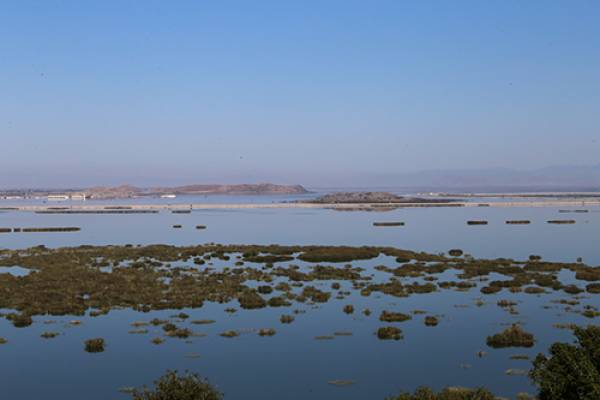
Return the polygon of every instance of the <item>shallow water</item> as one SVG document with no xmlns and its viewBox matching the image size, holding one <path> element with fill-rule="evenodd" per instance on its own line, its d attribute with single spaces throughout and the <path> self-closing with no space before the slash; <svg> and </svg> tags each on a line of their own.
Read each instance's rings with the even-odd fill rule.
<svg viewBox="0 0 600 400">
<path fill-rule="evenodd" d="M 196 210 L 189 214 L 173 214 L 168 211 L 152 214 L 85 215 L 39 214 L 20 212 L 0 212 L 0 227 L 41 227 L 72 226 L 81 227 L 81 232 L 57 233 L 0 233 L 0 248 L 21 248 L 43 244 L 51 247 L 72 246 L 83 244 L 140 244 L 161 243 L 183 245 L 211 242 L 246 244 L 306 244 L 389 245 L 401 248 L 438 253 L 453 248 L 460 248 L 475 256 L 488 258 L 509 257 L 524 259 L 533 253 L 554 261 L 574 261 L 578 256 L 590 264 L 600 264 L 600 254 L 597 250 L 597 233 L 600 226 L 600 207 L 590 208 L 590 212 L 562 214 L 555 207 L 533 208 L 462 207 L 458 208 L 431 208 L 403 209 L 387 212 L 354 212 L 317 209 L 266 209 Z M 398 227 L 374 227 L 372 222 L 403 221 L 407 225 Z M 552 219 L 574 219 L 578 223 L 571 225 L 553 225 L 545 222 Z M 531 219 L 531 225 L 508 225 L 504 222 L 510 219 Z M 488 220 L 490 224 L 481 226 L 467 226 L 466 220 Z M 207 225 L 207 230 L 196 230 L 195 225 Z M 172 229 L 174 224 L 182 224 L 182 229 Z"/>
<path fill-rule="evenodd" d="M 509 359 L 514 354 L 534 355 L 547 349 L 553 341 L 572 341 L 571 331 L 552 328 L 553 323 L 593 323 L 579 314 L 569 313 L 551 300 L 574 298 L 562 292 L 539 295 L 502 293 L 483 296 L 476 287 L 466 292 L 448 290 L 399 298 L 374 293 L 366 298 L 353 291 L 350 297 L 315 306 L 294 303 L 292 307 L 274 308 L 226 313 L 224 308 L 239 307 L 236 301 L 229 304 L 206 303 L 201 309 L 184 310 L 192 319 L 215 319 L 215 325 L 178 324 L 208 335 L 187 340 L 168 338 L 164 345 L 152 345 L 150 339 L 162 335 L 160 327 L 148 327 L 150 334 L 129 334 L 132 321 L 166 318 L 183 310 L 140 313 L 129 310 L 115 310 L 101 317 L 36 317 L 31 327 L 19 329 L 0 318 L 0 335 L 9 341 L 0 347 L 0 374 L 6 399 L 53 398 L 55 394 L 62 399 L 126 399 L 130 396 L 118 392 L 119 387 L 148 385 L 168 369 L 189 370 L 200 373 L 225 392 L 226 399 L 296 399 L 317 398 L 340 399 L 379 399 L 425 384 L 438 388 L 448 385 L 486 386 L 499 395 L 514 397 L 520 391 L 534 392 L 526 376 L 509 376 L 505 372 L 508 368 L 529 369 L 530 362 Z M 596 235 L 600 226 L 600 208 L 585 214 L 567 214 L 578 222 L 573 225 L 549 225 L 546 220 L 566 218 L 555 208 L 489 208 L 445 208 L 403 209 L 385 213 L 292 209 L 206 210 L 183 214 L 166 213 L 135 215 L 46 215 L 12 212 L 0 213 L 0 227 L 81 226 L 81 232 L 61 233 L 0 233 L 0 248 L 22 248 L 42 244 L 54 247 L 87 244 L 164 243 L 182 245 L 212 242 L 224 243 L 385 245 L 435 253 L 458 247 L 479 258 L 511 257 L 522 260 L 535 253 L 553 261 L 574 261 L 578 256 L 591 265 L 600 264 Z M 484 338 L 518 321 L 523 322 L 524 329 L 536 335 L 535 348 L 489 349 Z M 425 327 L 422 315 L 414 315 L 411 321 L 389 324 L 377 320 L 382 309 L 407 313 L 417 309 L 441 317 L 438 327 Z M 395 324 L 403 330 L 403 341 L 379 341 L 374 335 L 377 327 Z M 382 257 L 374 260 L 352 262 L 353 266 L 366 268 L 363 274 L 379 279 L 385 274 L 372 269 L 377 265 L 394 265 L 392 260 Z M 106 338 L 106 352 L 92 355 L 83 351 L 83 340 L 95 337 Z M 520 315 L 512 315 L 495 304 L 499 299 L 517 300 Z M 289 325 L 278 322 L 281 314 L 291 314 L 294 309 L 306 310 Z M 249 330 L 238 338 L 226 339 L 217 334 L 230 329 Z M 353 336 L 337 336 L 332 340 L 317 340 L 313 337 L 340 331 L 351 331 Z M 375 221 L 405 221 L 404 227 L 372 227 Z M 274 337 L 260 337 L 252 330 L 272 327 L 278 331 Z M 327 383 L 333 379 L 356 381 L 353 385 L 341 388 Z M 466 226 L 467 219 L 488 219 L 489 226 Z M 507 219 L 530 219 L 531 225 L 505 225 Z M 43 331 L 62 332 L 56 339 L 39 338 Z M 600 305 L 598 298 L 591 295 L 579 305 Z M 576 282 L 572 273 L 563 271 L 560 276 L 564 282 Z M 345 304 L 353 304 L 356 310 L 352 316 L 341 311 Z M 331 281 L 310 284 L 329 290 Z M 71 319 L 81 319 L 81 326 L 67 325 Z M 360 313 L 365 307 L 374 312 L 368 318 Z M 207 225 L 207 230 L 195 230 L 197 224 Z M 486 302 L 481 306 L 474 305 L 479 297 Z M 484 358 L 476 355 L 481 349 L 488 353 Z M 445 280 L 452 271 L 446 271 L 439 279 Z M 172 229 L 173 224 L 183 224 L 183 229 Z M 351 283 L 342 281 L 342 290 Z"/>
</svg>

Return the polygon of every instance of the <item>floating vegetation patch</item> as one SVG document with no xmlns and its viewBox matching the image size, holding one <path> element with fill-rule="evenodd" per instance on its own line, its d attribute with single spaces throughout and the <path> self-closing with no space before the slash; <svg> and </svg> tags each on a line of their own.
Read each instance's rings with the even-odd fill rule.
<svg viewBox="0 0 600 400">
<path fill-rule="evenodd" d="M 171 213 L 176 214 L 190 214 L 191 212 L 191 210 L 172 210 Z"/>
<path fill-rule="evenodd" d="M 203 230 L 207 228 L 205 225 L 196 225 L 195 229 L 196 228 L 198 230 Z"/>
<path fill-rule="evenodd" d="M 409 315 L 397 312 L 386 311 L 384 310 L 380 315 L 379 319 L 380 321 L 389 322 L 403 322 L 411 319 L 413 318 Z"/>
<path fill-rule="evenodd" d="M 374 221 L 373 226 L 378 227 L 390 227 L 403 226 L 406 224 L 403 222 L 375 222 Z"/>
<path fill-rule="evenodd" d="M 517 347 L 532 347 L 534 344 L 534 338 L 533 334 L 526 332 L 518 325 L 514 324 L 502 332 L 488 337 L 486 341 L 487 345 L 494 348 Z"/>
<path fill-rule="evenodd" d="M 298 259 L 308 262 L 348 262 L 356 260 L 363 260 L 375 258 L 382 252 L 378 249 L 369 247 L 349 247 L 341 246 L 339 247 L 334 247 L 330 248 L 326 247 L 316 247 L 310 248 L 298 256 Z"/>
<path fill-rule="evenodd" d="M 329 385 L 338 386 L 349 386 L 354 384 L 355 382 L 351 380 L 331 380 L 327 382 Z"/>
<path fill-rule="evenodd" d="M 31 233 L 54 232 L 74 232 L 82 230 L 80 227 L 31 227 L 29 228 L 0 228 L 0 233 L 8 233 L 12 232 L 17 233 L 21 232 L 26 233 Z"/>
<path fill-rule="evenodd" d="M 426 316 L 424 320 L 424 323 L 426 326 L 433 327 L 438 325 L 438 318 L 434 316 Z"/>
<path fill-rule="evenodd" d="M 202 320 L 191 320 L 190 323 L 192 324 L 201 325 L 212 324 L 216 322 L 215 320 L 209 319 L 204 319 Z"/>
<path fill-rule="evenodd" d="M 529 224 L 532 222 L 528 220 L 507 220 L 506 223 L 507 224 L 520 225 Z"/>
<path fill-rule="evenodd" d="M 22 232 L 72 232 L 79 231 L 82 229 L 79 227 L 42 227 L 40 228 L 22 228 Z"/>
<path fill-rule="evenodd" d="M 269 328 L 262 328 L 264 329 L 260 329 L 258 333 L 259 336 L 274 336 L 276 333 L 275 329 Z"/>
<path fill-rule="evenodd" d="M 292 323 L 295 319 L 294 316 L 290 315 L 282 315 L 280 318 L 280 322 L 284 324 L 288 324 Z"/>
<path fill-rule="evenodd" d="M 488 221 L 482 220 L 469 220 L 471 221 L 467 221 L 467 225 L 487 225 L 488 223 Z"/>
<path fill-rule="evenodd" d="M 102 338 L 96 338 L 94 339 L 89 339 L 84 342 L 84 348 L 86 352 L 92 353 L 96 353 L 103 352 L 105 349 L 105 340 Z"/>
<path fill-rule="evenodd" d="M 376 333 L 378 338 L 381 340 L 399 340 L 403 338 L 402 332 L 399 328 L 391 326 L 387 326 L 389 327 L 382 327 L 378 329 Z"/>
<path fill-rule="evenodd" d="M 23 328 L 32 325 L 33 321 L 30 315 L 26 314 L 16 314 L 12 313 L 7 315 L 7 319 L 12 322 L 13 326 L 17 328 Z"/>
<path fill-rule="evenodd" d="M 547 223 L 550 224 L 574 224 L 577 222 L 574 220 L 548 220 Z"/>
</svg>

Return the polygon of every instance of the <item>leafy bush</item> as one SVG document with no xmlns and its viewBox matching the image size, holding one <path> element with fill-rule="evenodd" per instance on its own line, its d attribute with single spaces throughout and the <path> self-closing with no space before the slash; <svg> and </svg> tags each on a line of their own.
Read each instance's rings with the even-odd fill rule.
<svg viewBox="0 0 600 400">
<path fill-rule="evenodd" d="M 407 393 L 403 393 L 396 397 L 390 398 L 387 400 L 495 400 L 494 394 L 485 389 L 471 389 L 455 387 L 446 388 L 437 393 L 426 387 L 419 387 L 413 394 Z"/>
<path fill-rule="evenodd" d="M 210 383 L 196 374 L 188 373 L 182 376 L 178 376 L 177 371 L 166 371 L 168 372 L 155 382 L 155 388 L 152 390 L 145 388 L 141 391 L 135 389 L 132 394 L 134 400 L 220 400 L 223 398 L 221 393 L 214 388 Z"/>
<path fill-rule="evenodd" d="M 549 357 L 539 353 L 534 362 L 530 376 L 540 389 L 538 396 L 540 400 L 585 400 L 600 399 L 600 326 L 590 326 L 586 328 L 576 327 L 574 333 L 577 339 L 576 344 L 554 343 L 549 350 Z"/>
</svg>

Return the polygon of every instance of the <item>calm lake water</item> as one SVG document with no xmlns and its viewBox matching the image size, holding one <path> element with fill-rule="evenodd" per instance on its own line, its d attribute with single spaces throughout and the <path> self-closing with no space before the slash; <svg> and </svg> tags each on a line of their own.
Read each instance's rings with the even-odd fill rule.
<svg viewBox="0 0 600 400">
<path fill-rule="evenodd" d="M 506 369 L 529 369 L 530 361 L 510 360 L 515 353 L 534 356 L 556 341 L 572 341 L 571 331 L 552 328 L 553 323 L 593 323 L 579 314 L 567 313 L 551 300 L 573 298 L 562 291 L 543 295 L 501 293 L 484 296 L 475 288 L 467 292 L 445 291 L 402 298 L 374 294 L 366 298 L 353 291 L 351 296 L 317 306 L 296 304 L 288 308 L 271 308 L 227 314 L 223 309 L 239 304 L 206 304 L 200 309 L 183 310 L 193 319 L 215 319 L 216 324 L 196 326 L 180 323 L 206 335 L 189 340 L 171 339 L 156 347 L 149 340 L 161 334 L 160 328 L 150 327 L 147 335 L 129 334 L 131 322 L 170 317 L 181 310 L 143 314 L 120 309 L 99 317 L 35 317 L 33 326 L 19 330 L 0 318 L 0 335 L 9 341 L 0 347 L 0 372 L 3 394 L 8 399 L 60 398 L 65 399 L 128 399 L 129 395 L 118 392 L 119 388 L 149 384 L 168 369 L 189 370 L 205 376 L 225 393 L 225 399 L 381 399 L 424 384 L 439 388 L 449 385 L 486 386 L 499 395 L 513 397 L 520 391 L 534 392 L 527 377 L 505 374 Z M 591 265 L 599 265 L 598 234 L 600 227 L 600 208 L 590 208 L 588 213 L 559 213 L 557 208 L 489 208 L 402 209 L 384 213 L 293 209 L 201 210 L 190 214 L 96 215 L 48 215 L 0 211 L 0 227 L 79 226 L 82 231 L 69 233 L 0 233 L 0 248 L 23 248 L 42 244 L 53 247 L 87 244 L 143 244 L 160 243 L 183 245 L 204 243 L 277 244 L 387 245 L 406 249 L 439 253 L 456 247 L 479 258 L 511 257 L 523 260 L 533 253 L 553 261 L 574 261 L 578 256 Z M 380 341 L 373 335 L 377 328 L 386 325 L 377 319 L 382 309 L 407 313 L 417 309 L 441 317 L 438 327 L 424 327 L 422 314 L 398 325 L 405 335 L 401 341 Z M 522 322 L 525 329 L 536 335 L 535 348 L 494 350 L 486 346 L 485 338 L 515 322 Z M 92 355 L 83 351 L 83 340 L 95 337 L 106 338 L 106 352 Z M 375 265 L 394 265 L 394 260 L 383 258 L 352 263 L 378 278 Z M 500 299 L 515 299 L 520 315 L 512 315 L 495 304 Z M 291 325 L 280 324 L 279 317 L 296 309 L 304 310 Z M 249 330 L 236 339 L 222 338 L 217 334 L 229 329 Z M 273 327 L 278 331 L 274 337 L 259 337 L 252 329 Z M 341 331 L 352 332 L 352 336 L 337 336 L 332 340 L 317 340 L 313 337 Z M 404 227 L 372 227 L 376 221 L 405 221 Z M 547 225 L 549 219 L 576 219 L 575 225 Z M 39 337 L 44 330 L 62 332 L 58 338 L 46 340 Z M 505 225 L 507 219 L 531 219 L 531 225 Z M 353 385 L 342 387 L 327 384 L 332 380 L 353 380 Z M 466 220 L 487 219 L 487 226 L 466 226 Z M 586 297 L 580 305 L 600 305 L 598 297 Z M 352 316 L 341 312 L 345 304 L 353 304 L 357 311 Z M 373 312 L 369 318 L 360 313 L 365 307 Z M 83 324 L 71 327 L 68 322 L 76 318 Z M 328 291 L 331 282 L 314 285 Z M 575 280 L 570 274 L 563 272 L 563 281 Z M 474 305 L 479 297 L 486 302 L 482 307 Z M 195 230 L 198 224 L 207 225 L 207 230 Z M 476 355 L 481 349 L 488 353 L 483 358 Z M 19 269 L 0 273 L 24 273 Z M 173 224 L 181 224 L 183 229 L 172 229 Z"/>
</svg>

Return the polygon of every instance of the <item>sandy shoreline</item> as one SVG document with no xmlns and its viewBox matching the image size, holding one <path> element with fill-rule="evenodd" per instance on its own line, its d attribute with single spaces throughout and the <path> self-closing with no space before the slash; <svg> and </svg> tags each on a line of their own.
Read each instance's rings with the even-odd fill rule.
<svg viewBox="0 0 600 400">
<path fill-rule="evenodd" d="M 326 204 L 304 203 L 235 203 L 225 204 L 205 203 L 183 204 L 128 204 L 84 205 L 62 205 L 58 204 L 50 205 L 13 205 L 4 207 L 0 206 L 0 210 L 11 211 L 36 212 L 90 212 L 101 211 L 116 212 L 121 211 L 186 210 L 231 209 L 323 209 L 350 210 L 385 210 L 393 208 L 472 207 L 581 207 L 600 206 L 600 199 L 582 199 L 577 200 L 518 201 L 502 202 L 471 202 L 435 203 L 411 203 L 395 204 L 367 203 L 361 204 L 351 203 Z"/>
</svg>

